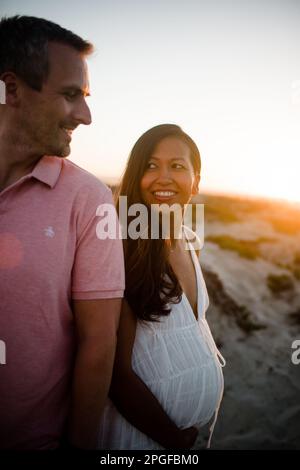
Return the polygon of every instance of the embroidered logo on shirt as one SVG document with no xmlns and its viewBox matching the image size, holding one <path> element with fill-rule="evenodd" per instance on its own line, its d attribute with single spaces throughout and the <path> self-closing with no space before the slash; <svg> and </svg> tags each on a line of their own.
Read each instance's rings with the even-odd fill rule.
<svg viewBox="0 0 300 470">
<path fill-rule="evenodd" d="M 45 236 L 46 236 L 50 238 L 54 238 L 55 234 L 55 233 L 52 227 L 50 226 L 44 229 L 44 231 Z"/>
<path fill-rule="evenodd" d="M 6 363 L 6 345 L 4 341 L 2 340 L 0 340 L 0 365 L 5 365 Z"/>
</svg>

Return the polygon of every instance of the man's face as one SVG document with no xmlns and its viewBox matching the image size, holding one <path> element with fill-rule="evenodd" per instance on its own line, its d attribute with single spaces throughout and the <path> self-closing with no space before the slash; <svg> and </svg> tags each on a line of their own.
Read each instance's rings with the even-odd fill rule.
<svg viewBox="0 0 300 470">
<path fill-rule="evenodd" d="M 40 92 L 31 89 L 26 85 L 22 88 L 18 123 L 23 143 L 33 154 L 44 155 L 52 155 L 64 157 L 69 156 L 72 131 L 80 124 L 91 124 L 91 115 L 85 99 L 89 94 L 89 88 L 87 68 L 84 58 L 72 47 L 52 42 L 49 46 L 49 75 Z"/>
</svg>

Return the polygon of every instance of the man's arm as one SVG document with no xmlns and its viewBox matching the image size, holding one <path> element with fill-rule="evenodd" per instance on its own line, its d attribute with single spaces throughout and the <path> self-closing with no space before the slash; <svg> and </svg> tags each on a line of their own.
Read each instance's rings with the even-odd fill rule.
<svg viewBox="0 0 300 470">
<path fill-rule="evenodd" d="M 79 448 L 88 449 L 96 448 L 98 426 L 111 381 L 112 371 L 116 345 L 116 340 L 121 304 L 121 299 L 101 299 L 97 300 L 73 300 L 73 311 L 77 334 L 77 350 L 73 377 L 71 410 L 69 424 L 69 440 L 72 445 Z"/>
</svg>

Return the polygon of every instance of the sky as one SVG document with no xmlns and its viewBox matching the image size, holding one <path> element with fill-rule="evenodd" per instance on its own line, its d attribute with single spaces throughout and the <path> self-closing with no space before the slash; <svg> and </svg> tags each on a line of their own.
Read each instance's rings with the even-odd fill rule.
<svg viewBox="0 0 300 470">
<path fill-rule="evenodd" d="M 197 143 L 202 157 L 201 190 L 206 191 L 225 192 L 300 200 L 300 1 L 296 0 L 184 0 L 94 0 L 78 1 L 0 0 L 0 15 L 24 14 L 43 17 L 56 22 L 94 43 L 97 52 L 88 60 L 92 96 L 87 99 L 94 119 L 91 126 L 80 126 L 73 136 L 71 160 L 105 180 L 121 177 L 127 158 L 135 142 L 143 132 L 155 125 L 168 122 L 180 125 Z"/>
</svg>

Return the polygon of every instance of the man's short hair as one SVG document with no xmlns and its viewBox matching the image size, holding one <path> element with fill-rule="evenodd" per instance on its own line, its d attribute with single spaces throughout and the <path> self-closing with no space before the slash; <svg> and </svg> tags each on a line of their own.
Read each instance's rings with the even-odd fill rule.
<svg viewBox="0 0 300 470">
<path fill-rule="evenodd" d="M 72 32 L 50 21 L 40 18 L 16 15 L 12 17 L 3 17 L 0 21 L 0 75 L 8 71 L 13 72 L 34 90 L 41 91 L 43 83 L 46 81 L 49 72 L 48 51 L 48 45 L 51 41 L 71 46 L 80 53 L 87 56 L 93 52 L 93 45 Z"/>
</svg>

